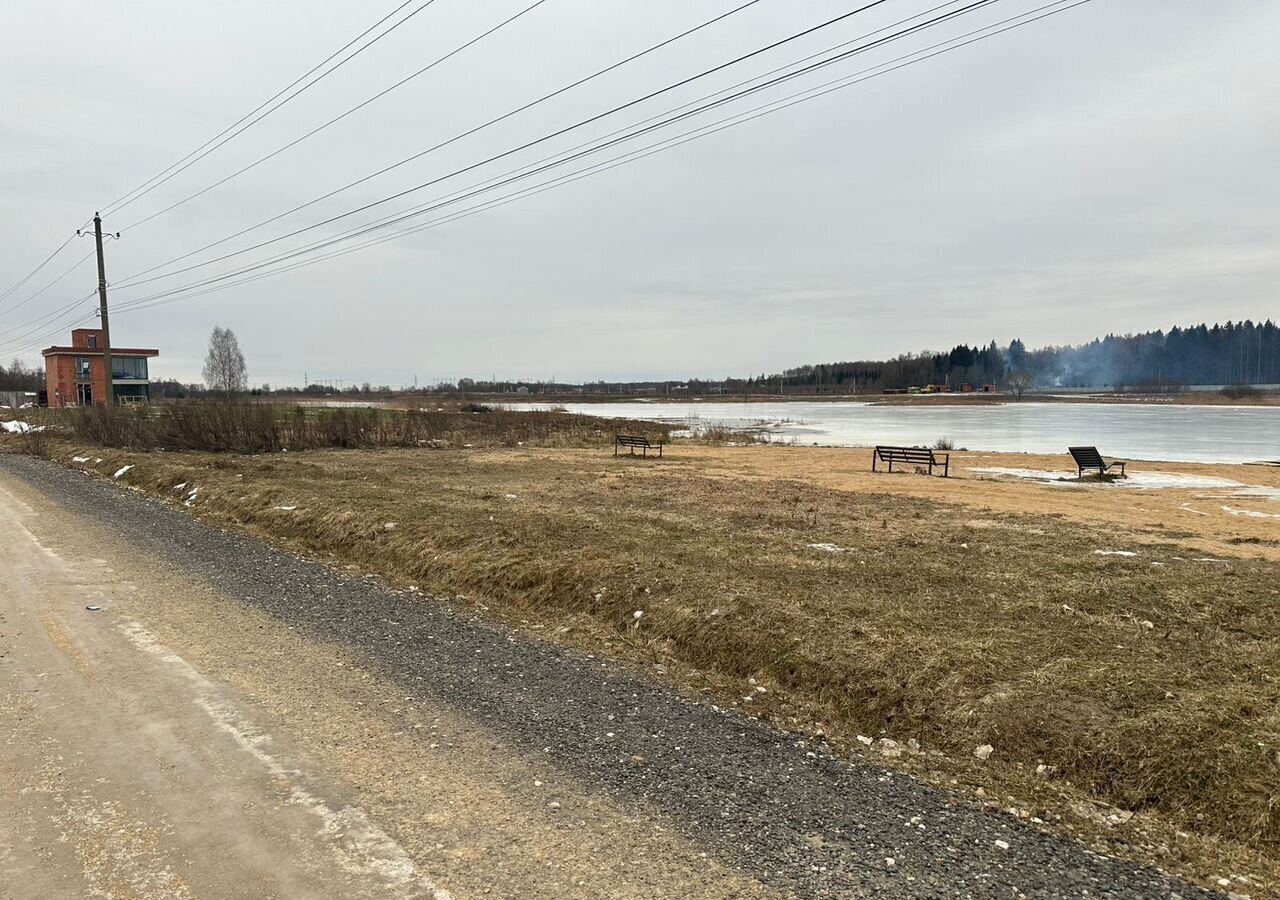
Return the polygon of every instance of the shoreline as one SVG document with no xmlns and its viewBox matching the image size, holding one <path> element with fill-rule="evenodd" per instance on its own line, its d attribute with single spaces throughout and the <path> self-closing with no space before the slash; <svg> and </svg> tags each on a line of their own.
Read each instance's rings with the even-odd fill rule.
<svg viewBox="0 0 1280 900">
<path fill-rule="evenodd" d="M 1079 404 L 1189 406 L 1217 406 L 1239 408 L 1280 407 L 1280 392 L 1261 393 L 1249 399 L 1227 397 L 1215 392 L 1187 392 L 1168 394 L 1119 394 L 1100 392 L 1079 394 L 1029 393 L 1020 398 L 1008 393 L 883 394 L 878 393 L 828 394 L 638 394 L 515 393 L 485 394 L 475 393 L 451 395 L 451 399 L 508 405 L 516 403 L 553 404 L 571 403 L 592 404 L 627 403 L 643 404 L 656 403 L 737 404 L 756 403 L 852 403 L 875 406 L 916 405 L 960 405 Z M 401 394 L 381 399 L 392 404 L 407 398 Z"/>
</svg>

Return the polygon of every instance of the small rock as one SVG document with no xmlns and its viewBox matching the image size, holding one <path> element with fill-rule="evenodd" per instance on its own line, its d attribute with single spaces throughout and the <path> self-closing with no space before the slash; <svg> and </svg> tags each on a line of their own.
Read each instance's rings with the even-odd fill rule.
<svg viewBox="0 0 1280 900">
<path fill-rule="evenodd" d="M 991 756 L 994 751 L 994 747 L 989 744 L 984 744 L 977 747 L 974 751 L 974 756 L 979 759 L 985 761 Z"/>
<path fill-rule="evenodd" d="M 896 865 L 896 861 L 894 857 L 886 857 L 884 861 L 886 868 L 894 868 Z"/>
<path fill-rule="evenodd" d="M 552 801 L 548 803 L 548 808 L 553 810 L 557 810 L 561 808 L 561 804 L 556 801 Z"/>
<path fill-rule="evenodd" d="M 644 614 L 643 610 L 637 610 L 633 612 L 633 618 L 638 621 L 642 618 Z"/>
<path fill-rule="evenodd" d="M 862 735 L 858 735 L 856 739 L 860 743 L 868 747 L 872 746 L 874 742 L 872 738 L 867 736 Z"/>
<path fill-rule="evenodd" d="M 1010 846 L 1009 843 L 1003 840 L 998 839 L 994 841 L 994 845 L 998 848 L 1002 850 L 1008 850 Z"/>
<path fill-rule="evenodd" d="M 84 608 L 89 611 L 99 611 L 103 608 L 98 605 L 88 605 Z"/>
</svg>

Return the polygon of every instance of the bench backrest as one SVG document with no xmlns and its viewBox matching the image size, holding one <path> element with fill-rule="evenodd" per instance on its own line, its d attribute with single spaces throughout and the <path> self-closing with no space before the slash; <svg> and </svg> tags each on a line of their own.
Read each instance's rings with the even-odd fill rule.
<svg viewBox="0 0 1280 900">
<path fill-rule="evenodd" d="M 875 450 L 881 460 L 886 462 L 891 460 L 912 463 L 920 463 L 927 464 L 936 462 L 933 451 L 927 448 L 923 448 L 888 446 L 876 446 Z"/>
<path fill-rule="evenodd" d="M 1069 451 L 1079 468 L 1105 468 L 1105 462 L 1096 447 L 1070 447 Z"/>
<path fill-rule="evenodd" d="M 616 436 L 616 440 L 619 445 L 633 447 L 653 447 L 645 436 L 620 435 L 620 434 Z"/>
</svg>

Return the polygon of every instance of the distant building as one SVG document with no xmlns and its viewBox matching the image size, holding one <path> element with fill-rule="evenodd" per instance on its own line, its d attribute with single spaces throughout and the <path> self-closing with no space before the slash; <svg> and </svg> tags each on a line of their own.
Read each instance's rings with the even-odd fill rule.
<svg viewBox="0 0 1280 900">
<path fill-rule="evenodd" d="M 70 346 L 54 346 L 41 351 L 45 361 L 48 406 L 56 408 L 77 406 L 102 405 L 106 402 L 108 381 L 104 363 L 102 332 L 98 329 L 77 329 L 72 332 Z M 160 355 L 157 349 L 112 347 L 111 389 L 118 403 L 147 402 L 150 398 L 148 359 Z"/>
</svg>

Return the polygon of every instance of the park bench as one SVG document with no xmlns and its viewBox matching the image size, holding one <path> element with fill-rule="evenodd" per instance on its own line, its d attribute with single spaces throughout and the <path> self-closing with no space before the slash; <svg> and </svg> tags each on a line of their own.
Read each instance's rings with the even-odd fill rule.
<svg viewBox="0 0 1280 900">
<path fill-rule="evenodd" d="M 1125 463 L 1118 461 L 1107 463 L 1100 454 L 1096 447 L 1070 447 L 1069 451 L 1078 467 L 1078 478 L 1082 477 L 1085 469 L 1098 469 L 1100 477 L 1112 469 L 1118 467 L 1120 476 L 1125 477 Z"/>
<path fill-rule="evenodd" d="M 877 471 L 877 461 L 888 463 L 889 472 L 893 472 L 893 466 L 895 462 L 928 467 L 928 474 L 932 475 L 935 467 L 943 468 L 943 477 L 949 477 L 949 454 L 937 454 L 931 449 L 918 447 L 882 446 L 878 444 L 873 451 L 872 472 Z"/>
<path fill-rule="evenodd" d="M 615 456 L 617 456 L 620 447 L 625 447 L 629 449 L 629 455 L 634 455 L 635 449 L 642 449 L 642 455 L 647 457 L 648 450 L 657 449 L 659 457 L 662 457 L 664 443 L 660 442 L 656 444 L 650 442 L 647 437 L 617 434 L 615 445 Z"/>
</svg>

